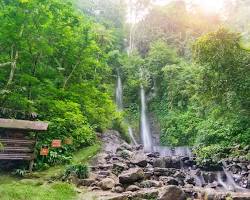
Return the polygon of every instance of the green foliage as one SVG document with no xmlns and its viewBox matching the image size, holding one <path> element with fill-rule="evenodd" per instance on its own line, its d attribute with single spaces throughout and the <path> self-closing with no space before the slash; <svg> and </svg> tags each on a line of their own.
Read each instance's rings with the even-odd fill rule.
<svg viewBox="0 0 250 200">
<path fill-rule="evenodd" d="M 165 120 L 160 122 L 162 123 L 162 130 L 161 137 L 160 139 L 162 144 L 169 145 L 177 146 L 194 145 L 196 139 L 197 133 L 197 125 L 199 121 L 199 119 L 195 114 L 195 113 L 191 111 L 184 112 L 172 111 L 171 111 L 167 113 L 167 115 L 161 120 Z"/>
<path fill-rule="evenodd" d="M 123 113 L 119 112 L 117 112 L 117 115 L 113 121 L 112 129 L 113 127 L 113 129 L 118 131 L 121 135 L 122 139 L 123 139 L 127 142 L 129 143 L 131 142 L 130 137 L 128 134 L 128 126 L 124 120 Z"/>
<path fill-rule="evenodd" d="M 228 151 L 228 147 L 238 144 L 245 145 L 249 144 L 249 114 L 248 110 L 249 106 L 249 93 L 247 89 L 250 83 L 249 78 L 250 76 L 249 71 L 250 56 L 249 52 L 241 48 L 240 43 L 241 39 L 238 33 L 231 32 L 221 27 L 217 31 L 209 33 L 199 38 L 193 45 L 193 62 L 181 59 L 164 41 L 159 41 L 151 43 L 149 51 L 145 56 L 144 61 L 148 75 L 148 86 L 153 94 L 148 93 L 150 110 L 155 114 L 159 122 L 161 130 L 161 142 L 163 145 L 178 146 L 196 146 L 200 165 L 206 165 L 208 159 L 215 164 L 222 158 L 226 157 L 234 152 Z M 135 63 L 137 67 L 140 64 Z"/>
<path fill-rule="evenodd" d="M 191 64 L 187 62 L 183 61 L 173 65 L 167 65 L 162 69 L 163 77 L 157 96 L 151 104 L 151 110 L 155 112 L 161 126 L 161 144 L 178 146 L 181 145 L 190 145 L 198 147 L 197 154 L 200 159 L 201 164 L 209 159 L 216 163 L 220 159 L 226 157 L 234 152 L 227 151 L 227 148 L 236 144 L 247 145 L 249 142 L 249 113 L 247 109 L 249 102 L 249 96 L 246 88 L 249 86 L 249 53 L 239 46 L 240 39 L 239 34 L 231 32 L 223 28 L 203 36 L 196 41 L 193 47 L 195 64 Z"/>
<path fill-rule="evenodd" d="M 29 172 L 27 170 L 23 169 L 16 169 L 13 174 L 19 177 L 23 177 Z"/>
<path fill-rule="evenodd" d="M 0 94 L 0 117 L 24 119 L 31 119 L 34 112 L 38 114 L 38 120 L 50 121 L 48 133 L 39 135 L 39 141 L 37 147 L 37 154 L 43 145 L 50 146 L 52 139 L 60 139 L 73 138 L 73 145 L 67 145 L 63 144 L 62 148 L 54 149 L 50 148 L 49 156 L 45 158 L 38 156 L 36 167 L 59 164 L 69 162 L 72 156 L 72 152 L 82 147 L 93 144 L 96 138 L 93 131 L 103 131 L 112 126 L 112 122 L 115 117 L 115 108 L 112 98 L 111 88 L 113 87 L 112 69 L 118 61 L 121 47 L 118 33 L 122 25 L 110 26 L 102 20 L 95 21 L 86 13 L 81 13 L 70 1 L 48 0 L 43 1 L 37 0 L 30 0 L 26 1 L 1 1 L 0 27 L 1 31 L 0 36 Z"/>
<path fill-rule="evenodd" d="M 64 174 L 64 178 L 66 178 L 68 177 L 72 174 L 76 174 L 79 179 L 83 179 L 88 178 L 89 174 L 89 170 L 87 165 L 79 164 L 77 165 L 73 165 L 68 167 L 66 170 Z"/>
<path fill-rule="evenodd" d="M 51 101 L 40 102 L 41 110 L 45 109 L 41 114 L 45 113 L 46 119 L 50 121 L 48 133 L 44 134 L 40 134 L 37 146 L 38 151 L 44 145 L 49 147 L 53 139 L 59 139 L 63 141 L 68 138 L 72 138 L 73 145 L 63 144 L 62 148 L 50 148 L 49 155 L 45 159 L 39 155 L 38 161 L 43 163 L 47 162 L 52 165 L 66 163 L 70 161 L 73 151 L 75 151 L 81 147 L 88 146 L 95 142 L 95 135 L 93 130 L 87 121 L 86 117 L 84 117 L 80 109 L 80 105 L 76 103 L 72 102 L 58 101 L 53 100 Z"/>
</svg>

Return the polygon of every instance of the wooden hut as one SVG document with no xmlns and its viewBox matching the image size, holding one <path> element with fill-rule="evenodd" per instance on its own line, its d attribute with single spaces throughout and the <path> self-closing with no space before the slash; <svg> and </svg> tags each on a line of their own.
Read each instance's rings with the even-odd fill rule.
<svg viewBox="0 0 250 200">
<path fill-rule="evenodd" d="M 0 118 L 0 160 L 24 160 L 29 161 L 29 169 L 31 172 L 33 167 L 35 156 L 35 147 L 37 140 L 37 135 L 39 132 L 46 131 L 48 127 L 48 123 L 44 122 L 36 121 L 18 120 L 12 119 L 4 119 Z"/>
</svg>

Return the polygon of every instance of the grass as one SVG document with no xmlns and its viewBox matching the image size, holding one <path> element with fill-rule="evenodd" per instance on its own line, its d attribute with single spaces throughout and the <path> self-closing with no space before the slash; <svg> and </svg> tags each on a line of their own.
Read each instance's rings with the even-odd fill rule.
<svg viewBox="0 0 250 200">
<path fill-rule="evenodd" d="M 31 179 L 19 179 L 15 177 L 8 175 L 0 175 L 0 200 L 60 200 L 73 200 L 77 198 L 77 194 L 73 185 L 66 183 L 61 182 L 57 182 L 49 185 L 46 181 L 52 177 L 57 176 L 64 173 L 64 171 L 67 166 L 65 165 L 61 165 L 59 166 L 52 167 L 47 170 L 40 172 L 36 172 L 33 174 Z M 101 143 L 97 143 L 92 146 L 84 148 L 74 154 L 72 161 L 72 165 L 73 164 L 87 163 L 92 157 L 98 153 L 101 148 Z"/>
<path fill-rule="evenodd" d="M 33 184 L 30 180 L 26 183 L 21 181 L 18 182 L 14 181 L 9 182 L 11 183 L 1 184 L 0 185 L 0 199 L 3 200 L 55 200 L 53 199 L 60 200 L 72 200 L 76 199 L 77 196 L 73 186 L 69 184 L 60 182 L 51 184 L 49 185 L 42 185 L 41 186 L 39 182 L 33 181 Z"/>
</svg>

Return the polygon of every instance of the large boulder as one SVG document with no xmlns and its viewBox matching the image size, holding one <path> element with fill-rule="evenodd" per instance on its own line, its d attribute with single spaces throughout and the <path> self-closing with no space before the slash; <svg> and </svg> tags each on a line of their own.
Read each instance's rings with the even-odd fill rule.
<svg viewBox="0 0 250 200">
<path fill-rule="evenodd" d="M 183 190 L 176 186 L 167 186 L 164 190 L 164 191 L 160 198 L 158 199 L 161 200 L 185 200 L 185 194 Z"/>
<path fill-rule="evenodd" d="M 111 178 L 107 178 L 103 179 L 102 181 L 100 181 L 98 185 L 100 185 L 98 186 L 102 188 L 100 189 L 107 190 L 112 189 L 115 185 L 115 181 Z"/>
<path fill-rule="evenodd" d="M 152 165 L 154 166 L 152 167 L 165 168 L 166 164 L 165 166 L 165 162 L 166 162 L 164 157 L 160 157 L 162 158 L 157 158 L 153 161 Z"/>
<path fill-rule="evenodd" d="M 130 184 L 140 180 L 144 179 L 144 173 L 142 169 L 140 168 L 132 168 L 128 170 L 123 172 L 120 176 L 119 174 L 119 182 L 122 184 Z"/>
<path fill-rule="evenodd" d="M 131 151 L 132 151 L 132 146 L 127 143 L 123 143 L 120 147 L 121 149 L 125 149 Z"/>
<path fill-rule="evenodd" d="M 154 175 L 159 176 L 173 176 L 175 174 L 176 170 L 177 169 L 169 168 L 156 168 L 155 166 L 154 171 Z"/>
<path fill-rule="evenodd" d="M 173 168 L 180 169 L 181 167 L 181 161 L 180 157 L 172 157 L 172 162 L 171 167 Z"/>
<path fill-rule="evenodd" d="M 132 156 L 133 154 L 134 153 L 126 149 L 122 150 L 119 150 L 116 154 L 117 156 L 122 158 L 125 159 L 130 159 Z"/>
<path fill-rule="evenodd" d="M 178 179 L 177 181 L 175 178 L 172 177 L 162 176 L 158 179 L 161 181 L 166 185 L 177 185 L 175 186 L 179 185 Z"/>
<path fill-rule="evenodd" d="M 147 166 L 147 164 L 148 164 L 146 155 L 143 153 L 137 153 L 139 154 L 135 154 L 131 159 L 131 163 L 136 165 L 140 167 L 144 167 L 143 168 Z"/>
<path fill-rule="evenodd" d="M 120 186 L 115 186 L 117 187 L 113 188 L 113 191 L 117 193 L 123 193 L 124 192 L 124 188 Z"/>
<path fill-rule="evenodd" d="M 132 192 L 140 190 L 140 187 L 139 187 L 135 185 L 131 185 L 127 187 L 126 191 L 132 191 Z"/>
<path fill-rule="evenodd" d="M 121 172 L 125 170 L 127 166 L 123 163 L 121 162 L 117 162 L 119 163 L 114 163 L 113 165 L 112 172 L 116 175 L 118 176 Z"/>
<path fill-rule="evenodd" d="M 157 189 L 149 189 L 151 190 L 145 189 L 147 190 L 143 190 L 135 192 L 134 193 L 130 195 L 130 199 L 132 200 L 137 199 L 157 199 L 159 192 Z"/>
<path fill-rule="evenodd" d="M 94 183 L 95 183 L 95 179 L 94 179 L 88 178 L 90 179 L 81 179 L 80 181 L 80 185 L 89 187 L 90 186 Z"/>
<path fill-rule="evenodd" d="M 162 183 L 158 181 L 154 180 L 144 180 L 146 181 L 142 181 L 139 185 L 141 186 L 139 187 L 145 188 L 160 187 L 162 186 Z"/>
<path fill-rule="evenodd" d="M 196 183 L 194 178 L 195 177 L 187 176 L 185 180 L 186 183 L 188 184 L 195 185 Z"/>
</svg>

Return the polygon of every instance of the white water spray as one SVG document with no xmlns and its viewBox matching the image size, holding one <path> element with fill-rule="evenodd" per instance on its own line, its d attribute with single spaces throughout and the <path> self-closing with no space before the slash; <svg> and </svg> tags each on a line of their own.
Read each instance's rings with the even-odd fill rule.
<svg viewBox="0 0 250 200">
<path fill-rule="evenodd" d="M 133 144 L 137 145 L 137 143 L 134 137 L 133 131 L 131 127 L 129 125 L 128 129 L 129 135 L 133 143 Z"/>
<path fill-rule="evenodd" d="M 122 97 L 123 99 L 122 83 L 121 78 L 119 72 L 117 74 L 116 94 L 116 102 L 118 111 L 122 111 L 123 109 L 123 102 Z M 134 137 L 133 132 L 131 127 L 129 125 L 128 130 L 128 132 L 131 139 L 134 144 L 137 145 L 137 143 Z"/>
<path fill-rule="evenodd" d="M 122 96 L 123 98 L 122 89 L 122 84 L 120 74 L 118 73 L 117 77 L 116 92 L 116 102 L 118 110 L 121 111 L 123 108 L 123 103 Z"/>
<path fill-rule="evenodd" d="M 143 87 L 141 84 L 141 136 L 144 148 L 144 149 L 146 152 L 150 152 L 152 149 L 152 140 L 149 126 L 148 121 L 146 114 L 146 103 L 145 92 Z"/>
</svg>

